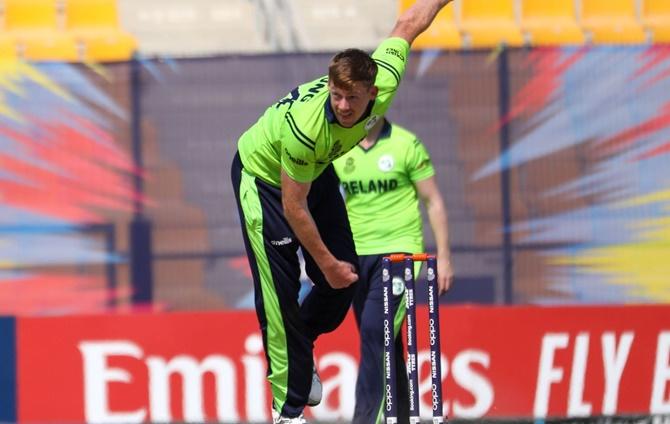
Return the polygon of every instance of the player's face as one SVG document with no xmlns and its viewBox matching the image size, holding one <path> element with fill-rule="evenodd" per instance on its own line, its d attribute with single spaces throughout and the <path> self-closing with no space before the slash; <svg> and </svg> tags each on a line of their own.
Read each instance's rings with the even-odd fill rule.
<svg viewBox="0 0 670 424">
<path fill-rule="evenodd" d="M 330 99 L 332 108 L 340 125 L 346 128 L 350 128 L 362 117 L 366 110 L 370 101 L 375 99 L 378 89 L 374 86 L 370 87 L 361 83 L 355 83 L 351 89 L 344 89 L 329 83 Z"/>
</svg>

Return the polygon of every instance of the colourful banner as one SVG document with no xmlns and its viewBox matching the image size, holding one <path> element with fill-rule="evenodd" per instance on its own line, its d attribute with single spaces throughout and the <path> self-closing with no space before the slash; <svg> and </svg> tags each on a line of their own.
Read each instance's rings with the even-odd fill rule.
<svg viewBox="0 0 670 424">
<path fill-rule="evenodd" d="M 172 313 L 80 316 L 17 319 L 18 422 L 88 422 L 92 423 L 189 422 L 268 422 L 270 415 L 270 394 L 265 381 L 265 360 L 254 312 Z M 670 306 L 629 306 L 615 307 L 442 307 L 442 322 L 444 407 L 450 417 L 474 418 L 483 417 L 580 416 L 670 413 Z M 305 414 L 319 421 L 349 420 L 353 412 L 358 353 L 355 324 L 351 315 L 339 329 L 317 340 L 316 360 L 324 385 L 324 402 Z M 420 307 L 418 324 L 421 406 L 427 417 L 430 411 L 430 384 L 427 337 L 427 310 Z"/>
</svg>

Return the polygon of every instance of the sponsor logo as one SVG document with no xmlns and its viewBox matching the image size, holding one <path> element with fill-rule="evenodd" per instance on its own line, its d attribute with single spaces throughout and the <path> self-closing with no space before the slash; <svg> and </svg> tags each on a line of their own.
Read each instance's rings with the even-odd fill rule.
<svg viewBox="0 0 670 424">
<path fill-rule="evenodd" d="M 297 165 L 304 166 L 308 165 L 308 162 L 304 160 L 299 158 L 295 158 L 295 157 L 291 155 L 287 148 L 284 148 L 284 151 L 289 160 Z"/>
<path fill-rule="evenodd" d="M 436 379 L 438 378 L 437 371 L 437 360 L 439 360 L 436 355 L 436 351 L 432 351 L 430 352 L 431 370 L 431 378 Z"/>
<path fill-rule="evenodd" d="M 437 388 L 435 384 L 431 384 L 432 396 L 432 407 L 433 411 L 436 411 L 440 405 L 441 401 L 438 396 L 437 392 Z"/>
<path fill-rule="evenodd" d="M 270 243 L 275 246 L 282 246 L 290 244 L 293 240 L 289 237 L 284 237 L 283 239 L 279 240 L 271 240 Z"/>
<path fill-rule="evenodd" d="M 267 422 L 270 418 L 271 391 L 266 378 L 265 356 L 254 312 L 239 312 L 115 315 L 104 316 L 18 318 L 17 357 L 18 393 L 17 410 L 22 422 L 142 423 L 147 422 Z M 518 414 L 529 417 L 614 415 L 632 411 L 651 414 L 664 414 L 670 402 L 667 391 L 670 374 L 670 331 L 665 324 L 670 308 L 663 306 L 646 307 L 626 306 L 613 310 L 626 315 L 626 323 L 611 319 L 611 308 L 564 308 L 571 313 L 558 316 L 554 310 L 516 308 L 508 309 L 468 307 L 467 316 L 474 314 L 473 326 L 448 326 L 439 333 L 448 340 L 444 354 L 423 349 L 408 361 L 408 368 L 424 371 L 415 387 L 422 410 L 430 410 L 436 399 L 427 391 L 448 382 L 450 389 L 443 392 L 446 415 L 473 418 Z M 324 335 L 317 348 L 317 366 L 331 370 L 324 378 L 324 403 L 311 411 L 315 420 L 349 422 L 354 407 L 358 348 L 350 336 L 357 330 L 351 314 L 337 331 Z M 511 378 L 523 388 L 517 397 L 528 400 L 523 408 L 502 396 Z M 503 332 L 487 324 L 499 321 L 517 326 L 513 332 Z M 387 343 L 392 346 L 393 321 L 386 316 Z M 449 310 L 457 322 L 461 308 Z M 225 329 L 225 338 L 210 336 Z M 423 317 L 427 309 L 423 304 L 417 316 Z M 456 400 L 466 397 L 471 401 L 463 404 Z M 510 343 L 523 349 L 509 349 Z M 414 329 L 425 326 L 413 322 Z M 390 286 L 385 300 L 390 299 Z"/>
<path fill-rule="evenodd" d="M 386 384 L 386 403 L 385 401 L 386 407 L 386 411 L 389 412 L 393 406 L 392 395 L 392 389 L 390 384 Z"/>
<path fill-rule="evenodd" d="M 142 346 L 130 340 L 83 340 L 78 346 L 82 358 L 83 374 L 84 416 L 88 423 L 140 423 L 144 421 L 165 422 L 177 421 L 202 422 L 208 417 L 204 409 L 204 394 L 202 389 L 206 375 L 212 375 L 219 394 L 216 398 L 215 410 L 217 421 L 240 421 L 241 414 L 237 402 L 237 386 L 228 387 L 231 382 L 236 382 L 238 378 L 233 358 L 215 353 L 199 358 L 192 355 L 182 354 L 169 358 L 163 356 L 146 354 Z M 150 407 L 120 408 L 111 401 L 108 393 L 111 387 L 126 387 L 136 379 L 129 372 L 132 362 L 142 363 L 148 376 L 147 385 Z M 245 353 L 241 359 L 245 366 L 243 379 L 249 379 L 255 386 L 264 384 L 265 365 L 262 354 L 262 340 L 260 334 L 250 334 L 245 341 Z M 179 376 L 184 388 L 183 397 L 173 397 L 172 388 L 175 376 Z M 264 392 L 247 390 L 245 394 L 251 401 L 261 403 L 266 401 Z M 182 402 L 183 416 L 176 421 L 173 415 L 174 404 Z M 246 416 L 259 419 L 263 417 L 248 410 Z M 124 363 L 128 368 L 124 368 L 119 365 Z"/>
<path fill-rule="evenodd" d="M 406 293 L 406 301 L 407 307 L 411 307 L 414 306 L 415 301 L 414 294 L 414 290 L 407 290 Z"/>
<path fill-rule="evenodd" d="M 384 344 L 385 346 L 389 346 L 391 341 L 391 337 L 390 326 L 389 320 L 384 320 Z"/>
<path fill-rule="evenodd" d="M 407 365 L 408 369 L 408 372 L 413 372 L 417 370 L 417 361 L 416 354 L 412 353 L 408 355 L 408 361 Z"/>
<path fill-rule="evenodd" d="M 383 172 L 388 172 L 393 169 L 394 165 L 394 161 L 393 156 L 386 154 L 388 155 L 383 155 L 379 158 L 378 163 L 378 168 Z"/>
<path fill-rule="evenodd" d="M 78 344 L 83 374 L 83 420 L 88 423 L 117 423 L 140 424 L 144 422 L 267 422 L 269 399 L 267 391 L 258 389 L 266 386 L 266 370 L 261 334 L 251 333 L 243 341 L 243 351 L 240 356 L 225 355 L 217 352 L 200 355 L 181 352 L 171 355 L 150 354 L 147 349 L 135 341 L 126 339 L 104 340 L 85 340 Z M 354 358 L 344 352 L 332 351 L 320 356 L 318 363 L 329 364 L 339 371 L 335 379 L 343 378 L 336 390 L 353 391 L 356 379 Z M 315 418 L 322 420 L 328 417 L 342 417 L 347 404 L 339 404 L 315 414 Z M 65 393 L 78 392 L 72 389 L 74 382 L 60 383 L 69 389 Z M 68 419 L 55 417 L 42 422 L 62 422 Z M 119 403 L 121 393 L 126 393 L 123 404 Z M 145 393 L 137 398 L 138 389 Z M 65 395 L 56 395 L 64 399 L 70 399 Z M 323 396 L 327 396 L 331 393 L 326 390 Z"/>
<path fill-rule="evenodd" d="M 366 131 L 370 131 L 370 129 L 374 127 L 374 126 L 379 120 L 379 116 L 377 115 L 372 115 L 365 124 L 365 126 L 364 127 Z"/>
<path fill-rule="evenodd" d="M 436 336 L 435 320 L 432 318 L 430 318 L 429 323 L 430 346 L 435 346 L 436 344 L 437 334 Z"/>
</svg>

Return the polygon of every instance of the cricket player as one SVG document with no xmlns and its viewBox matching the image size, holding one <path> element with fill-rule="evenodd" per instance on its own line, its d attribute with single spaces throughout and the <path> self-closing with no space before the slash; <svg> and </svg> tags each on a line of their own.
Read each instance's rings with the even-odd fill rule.
<svg viewBox="0 0 670 424">
<path fill-rule="evenodd" d="M 380 119 L 358 146 L 334 162 L 345 196 L 347 209 L 359 258 L 359 279 L 353 305 L 360 336 L 360 360 L 356 391 L 356 401 L 353 424 L 373 424 L 383 422 L 384 360 L 382 258 L 393 253 L 418 253 L 424 251 L 423 230 L 419 199 L 425 206 L 437 248 L 438 284 L 440 294 L 447 292 L 453 277 L 449 252 L 447 214 L 443 199 L 435 181 L 435 172 L 428 152 L 415 134 L 384 119 Z M 407 374 L 404 358 L 402 337 L 396 337 L 395 369 L 399 424 L 409 423 L 408 389 Z M 403 263 L 392 264 L 393 286 L 393 302 L 396 310 L 395 331 L 397 336 L 405 315 Z"/>
<path fill-rule="evenodd" d="M 334 330 L 346 316 L 356 289 L 358 260 L 344 203 L 339 192 L 339 182 L 331 162 L 352 149 L 385 114 L 391 104 L 405 71 L 410 45 L 419 34 L 426 30 L 436 15 L 450 0 L 418 0 L 399 17 L 391 33 L 371 55 L 358 49 L 347 49 L 335 55 L 330 62 L 327 75 L 298 86 L 269 107 L 256 123 L 241 135 L 231 169 L 231 179 L 236 197 L 245 246 L 253 275 L 256 311 L 262 333 L 268 368 L 268 378 L 271 388 L 274 423 L 295 424 L 304 423 L 303 412 L 305 406 L 320 402 L 318 377 L 314 373 L 313 354 L 314 343 L 319 335 Z M 298 303 L 300 267 L 297 252 L 299 247 L 303 252 L 307 274 L 315 285 L 302 303 Z M 347 21 L 342 21 L 342 30 L 347 32 Z"/>
</svg>

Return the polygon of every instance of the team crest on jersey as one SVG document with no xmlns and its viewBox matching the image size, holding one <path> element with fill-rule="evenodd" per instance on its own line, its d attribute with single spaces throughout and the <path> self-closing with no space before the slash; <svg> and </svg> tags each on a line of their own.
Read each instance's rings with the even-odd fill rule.
<svg viewBox="0 0 670 424">
<path fill-rule="evenodd" d="M 355 169 L 354 158 L 350 157 L 348 159 L 347 157 L 345 164 L 344 169 L 343 169 L 345 173 L 350 173 L 354 172 Z"/>
<path fill-rule="evenodd" d="M 393 156 L 392 156 L 388 154 L 380 157 L 378 161 L 378 168 L 383 172 L 387 172 L 393 169 L 394 165 L 394 161 Z"/>
<path fill-rule="evenodd" d="M 368 131 L 378 122 L 379 118 L 379 116 L 377 115 L 372 115 L 365 124 L 365 130 Z"/>
<path fill-rule="evenodd" d="M 328 161 L 332 161 L 343 154 L 342 151 L 342 145 L 341 140 L 337 139 L 330 151 L 328 155 Z"/>
</svg>

